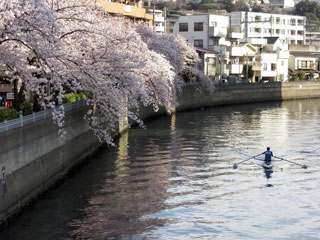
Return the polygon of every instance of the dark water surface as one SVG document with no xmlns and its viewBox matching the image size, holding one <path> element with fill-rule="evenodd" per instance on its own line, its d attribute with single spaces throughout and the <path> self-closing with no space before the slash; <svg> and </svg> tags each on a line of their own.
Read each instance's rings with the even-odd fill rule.
<svg viewBox="0 0 320 240">
<path fill-rule="evenodd" d="M 172 116 L 165 116 L 147 122 L 147 129 L 132 129 L 119 139 L 118 148 L 107 149 L 76 170 L 60 184 L 32 205 L 0 232 L 0 240 L 103 239 L 306 239 L 320 239 L 320 164 L 319 160 L 320 146 L 320 99 L 288 102 L 230 106 L 178 113 Z M 301 164 L 309 165 L 308 169 L 283 161 L 274 163 L 273 171 L 265 173 L 260 165 L 261 161 L 249 161 L 239 164 L 239 169 L 233 169 L 232 164 L 264 151 L 268 145 L 276 155 Z"/>
</svg>

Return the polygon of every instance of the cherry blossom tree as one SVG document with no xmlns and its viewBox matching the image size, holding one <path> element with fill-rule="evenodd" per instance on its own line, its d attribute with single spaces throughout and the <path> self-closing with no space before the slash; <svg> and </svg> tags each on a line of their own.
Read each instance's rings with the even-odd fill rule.
<svg viewBox="0 0 320 240">
<path fill-rule="evenodd" d="M 84 91 L 88 93 L 87 104 L 91 107 L 85 117 L 93 131 L 101 140 L 112 144 L 112 133 L 117 131 L 119 120 L 126 117 L 142 125 L 141 121 L 136 113 L 141 105 L 152 105 L 155 111 L 161 106 L 165 106 L 169 113 L 172 106 L 176 104 L 176 87 L 182 71 L 192 67 L 197 57 L 194 49 L 190 48 L 182 38 L 168 35 L 157 35 L 146 27 L 139 25 L 134 25 L 124 18 L 109 16 L 101 9 L 94 6 L 92 1 L 78 0 L 10 0 L 0 3 L 0 70 L 4 71 L 19 78 L 29 89 L 35 93 L 43 107 L 54 108 L 53 119 L 59 126 L 63 126 L 64 115 L 62 101 L 66 88 L 75 91 Z"/>
<path fill-rule="evenodd" d="M 138 33 L 142 36 L 143 41 L 145 41 L 150 49 L 164 55 L 166 59 L 168 59 L 173 67 L 176 75 L 176 83 L 181 83 L 183 73 L 189 73 L 189 80 L 192 81 L 200 80 L 203 85 L 207 86 L 210 90 L 214 90 L 214 86 L 211 81 L 209 77 L 205 75 L 194 66 L 200 61 L 199 57 L 195 49 L 187 43 L 187 42 L 182 36 L 178 35 L 176 36 L 168 33 L 160 34 L 153 32 L 150 28 L 145 25 L 141 24 L 135 25 Z"/>
</svg>

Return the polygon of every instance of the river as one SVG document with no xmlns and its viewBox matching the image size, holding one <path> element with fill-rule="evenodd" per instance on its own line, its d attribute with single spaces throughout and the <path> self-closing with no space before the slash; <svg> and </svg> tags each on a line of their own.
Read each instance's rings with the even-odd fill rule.
<svg viewBox="0 0 320 240">
<path fill-rule="evenodd" d="M 103 149 L 90 160 L 75 169 L 64 179 L 1 229 L 0 240 L 105 239 L 161 239 L 165 240 L 184 239 L 320 239 L 320 175 L 319 171 L 320 135 L 320 100 L 294 101 L 237 105 L 203 109 L 177 113 L 170 116 L 163 116 L 146 122 L 146 129 L 136 128 L 130 130 L 117 141 L 118 147 Z M 294 162 L 274 161 L 273 171 L 264 171 L 259 160 L 249 160 L 239 164 L 237 169 L 233 169 L 232 165 L 264 151 L 268 145 L 275 155 Z M 308 165 L 308 169 L 303 169 L 299 164 Z"/>
</svg>

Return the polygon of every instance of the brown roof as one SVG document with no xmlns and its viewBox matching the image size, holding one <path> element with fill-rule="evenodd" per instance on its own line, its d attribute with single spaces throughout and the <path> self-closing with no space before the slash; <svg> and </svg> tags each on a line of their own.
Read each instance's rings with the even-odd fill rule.
<svg viewBox="0 0 320 240">
<path fill-rule="evenodd" d="M 290 51 L 290 55 L 292 55 L 296 57 L 303 57 L 314 58 L 318 58 L 317 54 L 316 56 L 315 53 L 308 52 L 296 51 Z"/>
</svg>

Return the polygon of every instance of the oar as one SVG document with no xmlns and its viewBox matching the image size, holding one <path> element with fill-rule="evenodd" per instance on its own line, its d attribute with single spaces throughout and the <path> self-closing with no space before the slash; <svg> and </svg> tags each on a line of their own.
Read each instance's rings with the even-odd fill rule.
<svg viewBox="0 0 320 240">
<path fill-rule="evenodd" d="M 240 163 L 234 163 L 233 168 L 233 169 L 237 169 L 238 165 L 239 164 L 254 158 L 263 154 L 264 153 L 259 153 L 261 154 L 256 155 L 244 160 L 239 162 Z"/>
<path fill-rule="evenodd" d="M 298 165 L 305 169 L 309 168 L 307 167 L 309 166 L 301 164 L 285 159 L 280 157 L 274 156 L 273 157 L 281 160 L 286 161 L 290 163 Z"/>
</svg>

